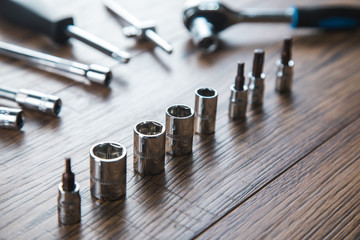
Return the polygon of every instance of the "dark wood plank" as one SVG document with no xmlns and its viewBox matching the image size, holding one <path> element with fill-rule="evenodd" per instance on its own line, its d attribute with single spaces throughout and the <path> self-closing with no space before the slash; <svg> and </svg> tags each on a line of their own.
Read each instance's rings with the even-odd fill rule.
<svg viewBox="0 0 360 240">
<path fill-rule="evenodd" d="M 239 238 L 244 239 L 358 239 L 360 235 L 360 204 L 359 200 L 360 196 L 359 186 L 360 182 L 360 177 L 358 173 L 360 169 L 360 119 L 355 122 L 308 155 L 293 167 L 273 181 L 258 193 L 199 236 L 199 239 L 217 239 L 221 237 L 227 239 Z"/>
<path fill-rule="evenodd" d="M 360 91 L 357 59 L 359 54 L 359 33 L 344 32 L 324 33 L 308 30 L 293 31 L 286 26 L 250 25 L 236 26 L 221 34 L 224 41 L 222 50 L 210 56 L 201 56 L 189 45 L 188 34 L 181 26 L 180 17 L 175 16 L 182 5 L 182 1 L 165 3 L 164 8 L 172 9 L 161 15 L 161 9 L 148 2 L 138 8 L 130 3 L 123 3 L 136 15 L 144 12 L 144 19 L 151 17 L 150 6 L 157 11 L 156 18 L 164 28 L 164 35 L 173 38 L 175 51 L 173 56 L 168 56 L 158 51 L 144 52 L 147 48 L 132 51 L 136 55 L 128 66 L 121 65 L 79 43 L 72 41 L 72 47 L 60 48 L 47 43 L 45 39 L 27 32 L 20 36 L 31 35 L 33 39 L 29 44 L 56 54 L 80 60 L 93 61 L 113 66 L 115 78 L 110 89 L 73 82 L 64 78 L 27 68 L 23 64 L 6 59 L 0 70 L 0 84 L 11 83 L 11 87 L 26 87 L 58 94 L 65 103 L 60 118 L 46 117 L 39 119 L 40 115 L 27 112 L 27 122 L 22 132 L 0 131 L 0 185 L 0 236 L 4 238 L 57 238 L 61 237 L 94 239 L 105 238 L 192 238 L 231 211 L 277 176 L 360 117 Z M 135 123 L 147 119 L 154 119 L 164 123 L 164 112 L 167 106 L 176 103 L 184 103 L 192 106 L 194 101 L 194 90 L 201 86 L 215 87 L 219 93 L 216 135 L 205 137 L 195 136 L 194 155 L 172 159 L 168 156 L 165 173 L 154 177 L 142 177 L 134 174 L 132 164 L 132 129 Z M 107 139 L 118 141 L 128 149 L 127 195 L 125 200 L 109 203 L 101 203 L 91 199 L 89 192 L 89 173 L 88 152 L 91 145 Z M 267 73 L 265 103 L 262 112 L 249 111 L 246 123 L 230 122 L 227 116 L 229 88 L 234 78 L 237 60 L 246 61 L 246 71 L 250 71 L 253 48 L 262 47 L 266 50 L 265 73 Z M 65 156 L 73 157 L 73 167 L 81 186 L 82 204 L 82 221 L 80 225 L 66 227 L 57 225 L 56 204 L 56 187 L 60 180 Z M 294 52 L 296 64 L 294 91 L 290 98 L 279 97 L 274 92 L 274 64 L 279 55 L 282 37 L 290 33 L 295 35 Z M 115 32 L 105 36 L 106 40 L 115 42 L 123 40 L 118 23 L 102 8 L 99 0 L 92 8 L 86 1 L 78 1 L 76 5 L 78 16 L 78 25 L 96 34 Z M 230 2 L 235 6 L 270 6 L 268 1 Z M 19 29 L 7 36 L 8 41 L 14 39 L 19 33 Z M 126 40 L 125 47 L 133 48 L 134 40 Z M 276 1 L 275 6 L 284 7 L 284 1 Z"/>
</svg>

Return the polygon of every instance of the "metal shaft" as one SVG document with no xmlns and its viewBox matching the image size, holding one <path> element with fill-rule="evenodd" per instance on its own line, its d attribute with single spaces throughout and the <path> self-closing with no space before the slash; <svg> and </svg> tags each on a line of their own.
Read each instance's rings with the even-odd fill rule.
<svg viewBox="0 0 360 240">
<path fill-rule="evenodd" d="M 160 36 L 156 33 L 155 28 L 155 26 L 148 26 L 140 21 L 125 9 L 114 1 L 112 0 L 103 0 L 103 2 L 107 8 L 117 15 L 119 17 L 125 22 L 129 25 L 136 29 L 136 34 L 127 36 L 130 37 L 135 37 L 139 39 L 144 39 L 150 41 L 165 51 L 169 54 L 171 54 L 173 50 L 171 45 L 167 42 Z"/>
<path fill-rule="evenodd" d="M 55 72 L 62 72 L 84 77 L 90 81 L 96 83 L 100 84 L 109 85 L 112 76 L 111 71 L 109 68 L 93 64 L 89 65 L 82 63 L 54 56 L 25 48 L 4 42 L 0 42 L 0 54 L 1 54 L 17 59 L 22 60 L 34 66 L 48 71 Z"/>
<path fill-rule="evenodd" d="M 109 56 L 123 63 L 128 63 L 130 59 L 130 55 L 126 52 L 121 50 L 113 45 L 87 32 L 73 25 L 69 25 L 66 29 L 66 34 L 70 37 L 72 37 L 77 39 L 104 53 Z"/>
<path fill-rule="evenodd" d="M 260 22 L 267 23 L 290 23 L 292 20 L 294 12 L 294 8 L 289 8 L 287 9 L 282 10 L 276 9 L 270 9 L 266 10 L 260 9 L 251 9 L 239 11 L 237 14 L 237 22 L 235 23 L 242 23 L 246 22 L 251 23 L 262 23 Z"/>
<path fill-rule="evenodd" d="M 61 112 L 62 102 L 60 98 L 56 96 L 42 93 L 25 89 L 14 90 L 14 89 L 4 87 L 0 87 L 0 98 L 4 98 L 13 101 L 17 103 L 24 108 L 41 112 L 57 116 Z"/>
</svg>

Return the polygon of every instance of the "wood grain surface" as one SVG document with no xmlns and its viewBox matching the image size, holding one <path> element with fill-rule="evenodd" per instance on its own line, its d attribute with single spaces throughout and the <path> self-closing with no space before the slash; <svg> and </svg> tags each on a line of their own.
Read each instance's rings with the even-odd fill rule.
<svg viewBox="0 0 360 240">
<path fill-rule="evenodd" d="M 123 65 L 75 40 L 64 46 L 57 46 L 45 37 L 0 20 L 0 40 L 83 62 L 100 64 L 112 67 L 114 78 L 109 88 L 90 84 L 82 80 L 74 80 L 32 68 L 20 61 L 0 56 L 0 86 L 30 89 L 58 95 L 64 102 L 59 118 L 26 111 L 26 122 L 22 131 L 0 130 L 0 239 L 187 239 L 196 238 L 253 239 L 272 238 L 284 239 L 359 238 L 359 161 L 360 75 L 359 71 L 360 31 L 341 31 L 327 32 L 310 29 L 292 29 L 282 24 L 246 24 L 234 26 L 220 34 L 222 41 L 220 50 L 210 55 L 199 54 L 191 43 L 189 36 L 181 21 L 183 1 L 143 0 L 134 2 L 117 1 L 141 20 L 154 19 L 158 24 L 158 32 L 173 44 L 174 53 L 170 56 L 148 43 L 138 43 L 121 35 L 121 24 L 102 5 L 100 0 L 90 2 L 83 0 L 67 5 L 60 1 L 57 7 L 69 10 L 75 17 L 76 25 L 128 51 L 134 56 L 129 64 Z M 133 172 L 133 128 L 136 123 L 150 119 L 164 123 L 166 107 L 179 103 L 194 106 L 194 90 L 202 86 L 215 88 L 219 94 L 215 134 L 207 136 L 194 135 L 193 155 L 179 157 L 166 156 L 165 172 L 152 177 L 144 177 Z M 119 142 L 127 148 L 127 193 L 124 199 L 112 202 L 100 202 L 91 197 L 89 189 L 89 149 L 95 143 L 108 140 Z M 249 109 L 246 122 L 230 121 L 228 117 L 230 86 L 235 79 L 237 61 L 244 61 L 246 72 L 250 72 L 254 51 L 257 47 L 265 50 L 265 96 L 263 109 Z M 57 223 L 57 188 L 64 170 L 64 157 L 72 157 L 73 170 L 81 187 L 82 209 L 81 224 L 62 226 Z M 292 35 L 294 39 L 293 53 L 295 62 L 295 71 L 292 95 L 281 96 L 275 93 L 275 62 L 279 57 L 284 35 Z M 359 4 L 358 0 L 284 1 L 225 1 L 231 6 L 238 9 L 247 7 L 284 8 L 293 5 Z M 11 102 L 0 99 L 0 105 L 17 106 Z"/>
</svg>

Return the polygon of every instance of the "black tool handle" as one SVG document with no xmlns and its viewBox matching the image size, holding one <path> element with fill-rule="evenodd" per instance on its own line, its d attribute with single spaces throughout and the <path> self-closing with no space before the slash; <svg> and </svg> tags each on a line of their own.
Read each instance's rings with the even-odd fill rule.
<svg viewBox="0 0 360 240">
<path fill-rule="evenodd" d="M 292 27 L 313 27 L 331 29 L 339 29 L 360 28 L 360 7 L 340 6 L 330 6 L 328 7 L 316 7 L 306 8 L 304 7 L 294 8 L 294 13 L 292 21 Z"/>
<path fill-rule="evenodd" d="M 56 4 L 50 0 L 49 1 L 43 0 L 0 0 L 0 17 L 20 26 L 45 34 L 57 43 L 62 44 L 66 42 L 69 38 L 66 34 L 66 29 L 68 25 L 73 25 L 73 18 L 70 16 L 61 12 L 56 8 Z"/>
</svg>

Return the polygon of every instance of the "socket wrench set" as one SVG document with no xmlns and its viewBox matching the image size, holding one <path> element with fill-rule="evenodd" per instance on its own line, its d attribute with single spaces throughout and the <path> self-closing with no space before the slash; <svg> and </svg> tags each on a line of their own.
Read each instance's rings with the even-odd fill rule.
<svg viewBox="0 0 360 240">
<path fill-rule="evenodd" d="M 183 104 L 174 104 L 165 109 L 165 124 L 154 120 L 145 120 L 136 124 L 133 129 L 133 169 L 137 174 L 153 176 L 164 171 L 166 154 L 176 157 L 192 154 L 194 133 L 207 135 L 215 133 L 218 93 L 214 88 L 203 87 L 195 90 L 195 101 L 194 108 Z M 249 10 L 235 11 L 217 1 L 207 0 L 203 1 L 187 1 L 183 13 L 184 25 L 190 33 L 193 42 L 202 52 L 211 53 L 219 47 L 218 33 L 235 24 L 245 22 L 255 23 L 259 22 L 290 23 L 294 27 L 312 27 L 332 29 L 349 29 L 358 28 L 360 23 L 360 9 L 355 7 L 342 6 L 311 8 L 300 8 L 294 7 L 283 10 Z M 74 19 L 68 15 L 64 15 L 53 11 L 51 4 L 47 5 L 42 1 L 9 0 L 0 2 L 0 18 L 48 36 L 53 41 L 59 44 L 66 44 L 71 37 L 88 45 L 122 63 L 128 63 L 131 58 L 130 54 L 74 25 Z M 117 142 L 101 142 L 92 146 L 89 152 L 90 192 L 93 197 L 102 201 L 116 201 L 126 196 L 127 149 Z M 111 68 L 95 64 L 87 64 L 66 59 L 0 41 L 0 54 L 23 61 L 37 68 L 67 76 L 80 77 L 92 83 L 109 86 L 112 78 Z M 247 80 L 244 75 L 244 63 L 239 62 L 234 83 L 230 87 L 228 115 L 230 119 L 242 121 L 246 119 L 247 106 L 254 108 L 261 108 L 264 99 L 265 77 L 263 70 L 265 52 L 257 48 L 254 52 L 253 66 Z M 71 161 L 68 157 L 65 161 L 65 171 L 62 176 L 62 181 L 58 187 L 58 221 L 62 224 L 75 224 L 81 221 L 81 207 L 80 186 L 75 180 L 75 175 L 71 169 Z M 149 41 L 170 55 L 173 51 L 173 47 L 156 32 L 155 23 L 141 22 L 113 0 L 102 0 L 107 9 L 126 23 L 122 30 L 125 36 L 142 41 Z M 22 108 L 56 116 L 61 112 L 62 100 L 56 96 L 24 89 L 17 90 L 6 87 L 0 87 L 0 97 L 15 102 Z M 292 85 L 294 62 L 292 58 L 292 38 L 287 36 L 284 40 L 281 57 L 276 63 L 277 70 L 275 90 L 281 94 L 290 93 Z M 0 107 L 0 128 L 20 130 L 24 124 L 24 113 L 21 108 Z"/>
</svg>

